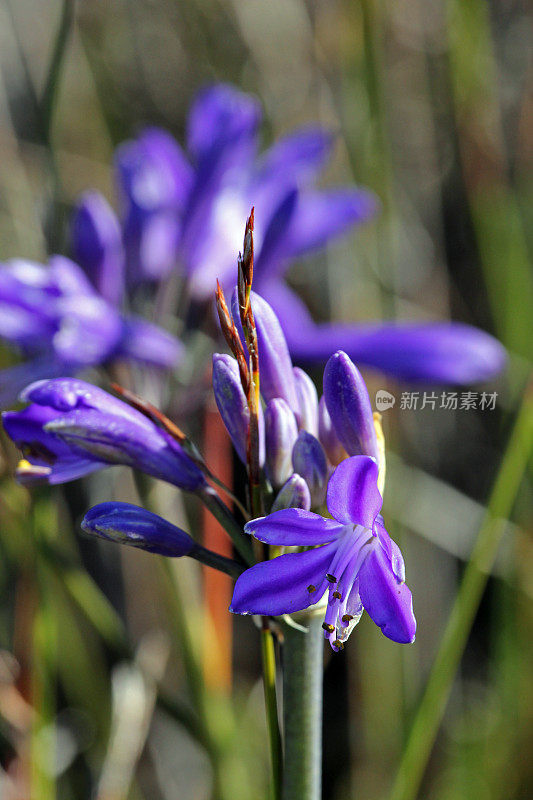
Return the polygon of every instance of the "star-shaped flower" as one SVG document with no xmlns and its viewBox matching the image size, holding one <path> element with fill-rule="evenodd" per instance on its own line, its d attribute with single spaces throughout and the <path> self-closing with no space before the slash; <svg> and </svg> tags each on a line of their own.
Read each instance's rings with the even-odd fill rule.
<svg viewBox="0 0 533 800">
<path fill-rule="evenodd" d="M 327 589 L 328 596 L 324 624 L 325 635 L 335 651 L 341 649 L 364 609 L 388 638 L 401 643 L 414 642 L 416 627 L 411 593 L 405 582 L 404 562 L 399 548 L 389 537 L 380 514 L 382 499 L 377 485 L 378 465 L 372 457 L 354 456 L 341 462 L 330 478 L 327 490 L 327 508 L 333 519 L 300 509 L 285 509 L 247 523 L 244 530 L 269 545 L 312 548 L 302 552 L 285 554 L 257 564 L 242 574 L 236 582 L 231 608 L 234 613 L 278 616 L 302 610 L 320 601 Z"/>
</svg>

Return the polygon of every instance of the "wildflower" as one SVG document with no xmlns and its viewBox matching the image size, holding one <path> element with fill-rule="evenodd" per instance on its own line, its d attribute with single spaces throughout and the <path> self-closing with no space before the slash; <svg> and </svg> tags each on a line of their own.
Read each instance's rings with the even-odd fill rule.
<svg viewBox="0 0 533 800">
<path fill-rule="evenodd" d="M 357 369 L 346 354 L 339 350 L 329 359 L 324 372 L 324 396 L 320 402 L 320 431 L 324 439 L 320 442 L 307 432 L 301 430 L 293 450 L 293 465 L 295 472 L 305 478 L 311 496 L 311 507 L 318 508 L 322 502 L 327 475 L 326 447 L 332 465 L 344 455 L 327 481 L 326 504 L 331 520 L 303 508 L 275 508 L 273 513 L 247 523 L 245 531 L 264 543 L 281 547 L 313 548 L 301 552 L 285 554 L 251 567 L 237 580 L 231 606 L 233 612 L 277 616 L 303 610 L 319 602 L 327 590 L 328 596 L 323 627 L 333 649 L 340 650 L 365 609 L 388 638 L 404 643 L 414 641 L 416 627 L 410 590 L 405 584 L 405 571 L 401 553 L 386 531 L 380 514 L 385 473 L 384 445 L 381 429 L 374 418 L 365 384 Z M 267 464 L 268 460 L 268 428 L 267 424 Z"/>
<path fill-rule="evenodd" d="M 326 519 L 312 512 L 291 508 L 246 523 L 245 531 L 268 545 L 314 548 L 303 552 L 286 554 L 257 564 L 242 574 L 236 583 L 230 610 L 235 613 L 279 616 L 305 609 L 319 601 L 327 590 L 328 595 L 324 624 L 325 635 L 334 650 L 341 649 L 364 609 L 387 637 L 397 642 L 408 643 L 414 641 L 416 629 L 411 593 L 405 582 L 404 562 L 399 549 L 386 532 L 380 513 L 382 501 L 377 485 L 378 465 L 369 456 L 354 456 L 343 461 L 332 474 L 327 487 L 327 508 L 333 519 Z"/>
<path fill-rule="evenodd" d="M 178 363 L 182 355 L 182 344 L 162 328 L 137 317 L 124 315 L 99 294 L 80 267 L 71 260 L 61 256 L 53 256 L 47 266 L 30 261 L 16 260 L 0 265 L 0 337 L 19 347 L 31 360 L 0 372 L 0 405 L 8 405 L 26 385 L 37 379 L 75 373 L 86 367 L 104 364 L 117 359 L 130 359 L 161 368 L 168 368 Z"/>
<path fill-rule="evenodd" d="M 46 482 L 53 484 L 69 481 L 95 470 L 116 464 L 128 465 L 188 491 L 203 491 L 206 486 L 203 472 L 189 456 L 179 442 L 139 411 L 103 390 L 77 379 L 59 378 L 35 382 L 22 393 L 21 400 L 31 404 L 21 411 L 3 413 L 3 419 L 5 430 L 25 455 L 17 473 L 20 480 L 26 482 Z"/>
<path fill-rule="evenodd" d="M 506 359 L 504 348 L 490 335 L 464 323 L 315 324 L 304 304 L 285 283 L 285 273 L 293 259 L 316 250 L 376 213 L 378 204 L 370 191 L 353 186 L 318 191 L 311 185 L 329 157 L 334 138 L 320 127 L 307 127 L 282 138 L 265 153 L 257 157 L 257 134 L 261 116 L 257 100 L 224 83 L 202 90 L 190 111 L 187 129 L 189 161 L 177 143 L 163 131 L 148 129 L 135 140 L 122 145 L 117 152 L 117 171 L 127 210 L 123 229 L 129 261 L 139 280 L 158 280 L 177 266 L 187 279 L 191 295 L 197 300 L 207 300 L 216 277 L 226 288 L 233 276 L 234 256 L 240 246 L 241 222 L 251 205 L 256 205 L 256 234 L 255 287 L 270 304 L 278 316 L 294 360 L 304 363 L 324 362 L 339 346 L 357 362 L 409 381 L 461 384 L 487 380 L 502 370 Z M 293 405 L 283 392 L 268 397 L 281 396 Z"/>
<path fill-rule="evenodd" d="M 317 126 L 297 131 L 282 139 L 258 158 L 257 143 L 261 112 L 257 99 L 226 84 L 218 84 L 202 90 L 191 107 L 187 124 L 187 157 L 174 139 L 163 131 L 151 128 L 118 149 L 116 159 L 118 180 L 125 203 L 125 238 L 128 243 L 128 263 L 133 264 L 137 280 L 155 280 L 168 274 L 175 264 L 184 272 L 192 296 L 197 300 L 208 300 L 217 277 L 225 288 L 232 282 L 235 258 L 242 241 L 242 221 L 253 204 L 256 211 L 256 283 L 259 288 L 264 279 L 291 259 L 322 246 L 357 223 L 368 219 L 377 209 L 376 199 L 369 191 L 355 187 L 319 192 L 311 188 L 311 183 L 328 158 L 333 142 L 332 136 Z"/>
<path fill-rule="evenodd" d="M 307 364 L 325 361 L 334 350 L 340 348 L 358 363 L 381 371 L 404 381 L 459 385 L 487 381 L 502 371 L 507 361 L 506 349 L 491 335 L 471 325 L 452 322 L 425 323 L 395 322 L 354 324 L 328 323 L 315 324 L 306 308 L 296 294 L 285 285 L 274 283 L 261 287 L 263 295 L 274 307 L 284 331 L 291 354 L 296 361 Z"/>
</svg>

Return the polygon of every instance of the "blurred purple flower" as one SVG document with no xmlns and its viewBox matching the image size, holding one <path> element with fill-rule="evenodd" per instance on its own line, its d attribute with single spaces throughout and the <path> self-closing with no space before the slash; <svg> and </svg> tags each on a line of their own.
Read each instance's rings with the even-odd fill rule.
<svg viewBox="0 0 533 800">
<path fill-rule="evenodd" d="M 399 549 L 386 532 L 380 513 L 382 501 L 377 485 L 378 467 L 372 457 L 354 456 L 343 461 L 332 474 L 327 487 L 327 508 L 333 519 L 326 519 L 309 511 L 291 508 L 246 523 L 245 531 L 268 545 L 314 548 L 304 552 L 287 554 L 257 564 L 244 572 L 236 582 L 230 611 L 241 614 L 282 615 L 302 610 L 319 601 L 328 588 L 328 601 L 323 625 L 326 637 L 335 651 L 341 649 L 364 609 L 387 637 L 399 643 L 414 642 L 416 630 L 411 593 L 405 582 L 404 562 Z"/>
<path fill-rule="evenodd" d="M 170 134 L 157 129 L 147 129 L 136 139 L 123 144 L 116 153 L 117 174 L 125 206 L 123 223 L 125 247 L 132 281 L 159 280 L 177 266 L 186 277 L 191 295 L 198 300 L 210 299 L 216 277 L 226 289 L 232 280 L 236 254 L 241 246 L 243 221 L 254 204 L 256 252 L 254 282 L 256 290 L 271 303 L 283 327 L 293 359 L 303 364 L 324 361 L 340 347 L 356 361 L 409 381 L 461 384 L 486 380 L 497 374 L 505 364 L 505 350 L 493 337 L 470 326 L 455 323 L 415 324 L 390 323 L 357 325 L 315 324 L 303 302 L 284 283 L 284 275 L 292 260 L 318 248 L 376 214 L 377 202 L 371 191 L 353 186 L 318 191 L 312 184 L 330 156 L 334 138 L 320 127 L 305 127 L 283 138 L 259 156 L 257 142 L 261 113 L 257 99 L 223 83 L 201 91 L 191 108 L 187 126 L 187 145 L 190 161 Z"/>
<path fill-rule="evenodd" d="M 21 400 L 31 404 L 21 411 L 3 413 L 4 428 L 16 445 L 22 450 L 24 459 L 19 466 L 17 476 L 23 483 L 46 482 L 52 484 L 67 482 L 93 471 L 115 464 L 127 465 L 188 491 L 201 491 L 207 486 L 203 474 L 177 441 L 140 412 L 121 400 L 86 382 L 71 378 L 59 378 L 50 380 L 43 380 L 28 386 L 21 396 Z"/>
<path fill-rule="evenodd" d="M 233 279 L 236 255 L 242 243 L 242 225 L 251 207 L 255 205 L 256 286 L 260 289 L 263 279 L 281 271 L 291 259 L 322 246 L 357 223 L 368 219 L 376 210 L 377 202 L 370 191 L 353 187 L 319 193 L 310 186 L 328 158 L 334 139 L 319 127 L 304 128 L 282 139 L 262 155 L 258 156 L 258 130 L 261 120 L 261 111 L 257 100 L 229 85 L 219 84 L 201 91 L 192 106 L 187 123 L 187 158 L 175 140 L 163 131 L 151 127 L 118 149 L 116 159 L 118 181 L 125 205 L 124 226 L 129 265 L 134 280 L 153 280 L 166 276 L 177 262 L 187 278 L 192 296 L 200 301 L 211 298 L 216 277 L 225 288 Z"/>
<path fill-rule="evenodd" d="M 126 316 L 98 292 L 79 265 L 62 256 L 53 256 L 47 266 L 30 261 L 16 260 L 0 265 L 0 337 L 18 347 L 30 360 L 0 372 L 0 405 L 7 405 L 15 400 L 19 392 L 32 381 L 43 378 L 75 373 L 83 368 L 125 358 L 162 368 L 170 368 L 178 363 L 182 355 L 182 345 L 176 338 L 158 326 L 132 315 Z"/>
</svg>

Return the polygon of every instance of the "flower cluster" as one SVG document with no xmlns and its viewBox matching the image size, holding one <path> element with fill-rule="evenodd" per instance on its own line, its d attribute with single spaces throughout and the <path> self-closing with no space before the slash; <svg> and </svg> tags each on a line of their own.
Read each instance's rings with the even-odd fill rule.
<svg viewBox="0 0 533 800">
<path fill-rule="evenodd" d="M 324 629 L 333 649 L 340 650 L 365 609 L 387 637 L 403 644 L 414 640 L 416 625 L 401 552 L 386 532 L 380 512 L 385 471 L 383 440 L 378 418 L 374 418 L 364 380 L 347 355 L 340 350 L 329 359 L 324 372 L 324 395 L 319 402 L 314 384 L 302 370 L 293 368 L 281 327 L 271 307 L 253 292 L 251 298 L 257 332 L 262 393 L 265 409 L 261 419 L 261 463 L 275 495 L 271 514 L 245 524 L 245 531 L 267 545 L 304 549 L 260 562 L 243 573 L 236 583 L 231 609 L 235 613 L 274 616 L 297 612 L 317 603 L 328 590 Z M 239 456 L 246 464 L 245 449 L 249 419 L 236 359 L 218 354 L 214 356 L 213 383 L 217 405 Z M 232 302 L 234 324 L 238 327 L 239 317 L 236 292 Z M 310 510 L 321 510 L 326 498 L 330 519 Z"/>
<path fill-rule="evenodd" d="M 267 544 L 301 549 L 260 563 L 247 570 L 198 546 L 181 530 L 143 509 L 121 503 L 105 504 L 89 511 L 82 526 L 91 533 L 168 556 L 191 556 L 238 576 L 231 611 L 275 616 L 292 613 L 317 603 L 328 589 L 324 628 L 334 650 L 340 649 L 365 608 L 388 637 L 400 642 L 412 642 L 415 631 L 411 595 L 405 583 L 402 555 L 384 528 L 380 512 L 385 465 L 381 431 L 373 416 L 363 379 L 347 355 L 339 351 L 329 359 L 324 374 L 324 394 L 319 403 L 315 387 L 303 370 L 294 369 L 278 319 L 266 301 L 252 293 L 263 401 L 258 441 L 260 464 L 273 491 L 272 513 L 248 523 L 244 532 Z M 148 414 L 98 388 L 77 379 L 59 378 L 34 382 L 20 397 L 29 404 L 23 411 L 4 413 L 4 428 L 25 455 L 17 473 L 22 480 L 62 483 L 114 464 L 125 464 L 207 499 L 210 495 L 201 458 L 196 457 L 183 435 L 172 435 L 173 426 L 162 426 Z M 239 363 L 230 357 L 218 354 L 214 356 L 213 383 L 218 408 L 239 455 L 247 463 L 250 413 L 239 378 Z M 235 331 L 239 323 L 237 294 L 233 299 Z M 326 497 L 330 519 L 320 515 Z"/>
</svg>

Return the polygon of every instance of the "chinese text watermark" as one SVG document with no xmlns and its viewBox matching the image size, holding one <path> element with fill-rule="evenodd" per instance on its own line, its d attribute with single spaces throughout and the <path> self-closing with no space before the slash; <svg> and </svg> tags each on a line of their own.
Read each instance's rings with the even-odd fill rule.
<svg viewBox="0 0 533 800">
<path fill-rule="evenodd" d="M 411 391 L 413 392 L 402 392 L 399 404 L 399 410 L 410 410 L 414 411 L 428 409 L 435 410 L 440 409 L 454 411 L 468 411 L 472 410 L 491 411 L 495 409 L 497 400 L 497 392 L 475 392 L 471 391 L 459 392 Z M 396 397 L 386 390 L 381 389 L 376 393 L 375 400 L 376 409 L 381 412 L 385 411 L 393 407 L 396 402 Z"/>
</svg>

